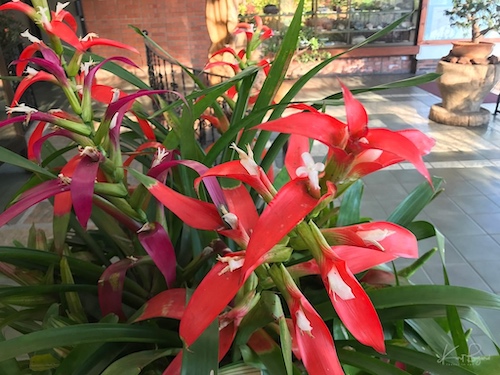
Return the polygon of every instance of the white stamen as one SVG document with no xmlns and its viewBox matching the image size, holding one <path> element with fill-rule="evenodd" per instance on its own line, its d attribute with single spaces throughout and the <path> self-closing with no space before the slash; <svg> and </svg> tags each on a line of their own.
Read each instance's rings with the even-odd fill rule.
<svg viewBox="0 0 500 375">
<path fill-rule="evenodd" d="M 120 95 L 120 89 L 116 88 L 114 88 L 111 90 L 113 94 L 111 101 L 113 103 L 117 101 L 119 99 Z"/>
<path fill-rule="evenodd" d="M 89 33 L 80 39 L 82 40 L 80 41 L 84 41 L 93 40 L 95 38 L 99 38 L 98 34 L 94 33 Z"/>
<path fill-rule="evenodd" d="M 229 228 L 233 229 L 237 229 L 238 227 L 238 218 L 235 214 L 228 212 L 222 216 L 222 220 L 227 224 Z"/>
<path fill-rule="evenodd" d="M 163 161 L 165 157 L 169 155 L 170 152 L 168 151 L 164 148 L 158 148 L 156 153 L 155 154 L 152 164 L 152 167 L 156 167 L 157 166 Z"/>
<path fill-rule="evenodd" d="M 96 161 L 99 160 L 99 159 L 101 155 L 100 151 L 95 147 L 90 146 L 86 146 L 82 149 L 80 149 L 80 156 L 87 156 Z"/>
<path fill-rule="evenodd" d="M 247 153 L 244 152 L 244 151 L 237 147 L 237 145 L 233 142 L 230 147 L 230 148 L 234 150 L 238 153 L 240 158 L 240 162 L 247 172 L 251 175 L 258 175 L 259 173 L 258 165 L 256 163 L 253 158 L 253 152 L 250 146 L 251 145 L 247 145 Z"/>
<path fill-rule="evenodd" d="M 29 115 L 33 113 L 38 112 L 38 110 L 34 108 L 32 108 L 28 106 L 24 103 L 18 103 L 18 105 L 14 107 L 10 107 L 6 106 L 5 108 L 8 115 L 10 115 L 15 112 L 17 112 L 24 113 Z"/>
<path fill-rule="evenodd" d="M 39 6 L 38 9 L 39 9 L 37 13 L 40 14 L 41 18 L 41 21 L 42 25 L 50 24 L 47 14 L 49 11 L 49 9 L 45 7 Z"/>
<path fill-rule="evenodd" d="M 227 263 L 227 266 L 219 272 L 219 276 L 229 271 L 231 272 L 242 267 L 244 262 L 244 257 L 242 256 L 228 256 L 224 257 L 218 256 L 218 260 L 224 263 Z"/>
<path fill-rule="evenodd" d="M 61 181 L 63 183 L 66 185 L 70 185 L 71 183 L 71 178 L 66 176 L 61 173 L 61 174 L 58 175 L 58 177 Z"/>
<path fill-rule="evenodd" d="M 94 65 L 96 63 L 91 59 L 89 59 L 89 61 L 81 63 L 80 68 L 80 70 L 85 76 L 88 75 L 90 67 Z"/>
<path fill-rule="evenodd" d="M 146 232 L 147 232 L 153 229 L 154 227 L 154 226 L 150 224 L 152 223 L 145 223 L 137 232 L 137 233 Z"/>
<path fill-rule="evenodd" d="M 373 229 L 375 230 L 360 231 L 356 232 L 357 235 L 363 239 L 366 243 L 371 244 L 383 251 L 385 251 L 384 247 L 379 243 L 379 242 L 392 235 L 396 232 L 395 231 L 391 231 L 387 229 L 381 230 L 383 229 Z"/>
<path fill-rule="evenodd" d="M 320 189 L 319 182 L 319 173 L 324 171 L 325 165 L 319 162 L 315 163 L 312 155 L 308 152 L 304 152 L 301 156 L 304 163 L 304 166 L 297 168 L 296 173 L 298 176 L 302 176 L 307 175 L 312 185 L 316 189 Z"/>
<path fill-rule="evenodd" d="M 34 76 L 39 73 L 39 71 L 29 66 L 27 66 L 25 70 L 25 73 L 29 76 Z"/>
<path fill-rule="evenodd" d="M 300 308 L 295 312 L 296 318 L 296 323 L 298 327 L 301 331 L 302 333 L 306 333 L 312 337 L 312 327 L 310 322 L 301 308 Z"/>
<path fill-rule="evenodd" d="M 56 9 L 55 14 L 58 15 L 59 13 L 60 12 L 70 4 L 70 2 L 62 3 L 58 2 L 56 5 Z"/>
<path fill-rule="evenodd" d="M 334 299 L 337 294 L 342 300 L 347 300 L 355 298 L 355 297 L 351 289 L 347 284 L 342 278 L 339 273 L 336 267 L 332 266 L 331 270 L 328 272 L 327 276 L 330 288 L 330 289 L 334 294 Z"/>
<path fill-rule="evenodd" d="M 117 126 L 118 114 L 119 113 L 115 113 L 112 118 L 110 124 L 110 130 L 115 128 Z"/>
<path fill-rule="evenodd" d="M 41 40 L 36 37 L 29 32 L 29 29 L 28 29 L 19 35 L 26 38 L 32 43 L 41 43 Z"/>
</svg>

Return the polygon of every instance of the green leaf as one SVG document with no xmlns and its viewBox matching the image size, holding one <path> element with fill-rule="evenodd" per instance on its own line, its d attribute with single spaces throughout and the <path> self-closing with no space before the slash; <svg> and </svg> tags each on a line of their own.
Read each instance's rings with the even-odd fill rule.
<svg viewBox="0 0 500 375">
<path fill-rule="evenodd" d="M 456 354 L 461 364 L 468 363 L 469 355 L 467 340 L 456 306 L 448 305 L 446 308 L 448 325 L 452 336 Z M 445 237 L 436 229 L 436 235 L 440 257 L 442 262 L 444 281 L 445 285 L 450 285 L 445 262 Z"/>
<path fill-rule="evenodd" d="M 407 225 L 406 228 L 412 232 L 419 241 L 428 238 L 435 236 L 435 229 L 434 225 L 428 222 L 424 221 L 414 221 Z"/>
<path fill-rule="evenodd" d="M 498 369 L 500 368 L 500 356 L 476 356 L 471 358 L 471 362 L 470 367 L 472 368 L 476 375 L 489 375 L 498 373 Z"/>
<path fill-rule="evenodd" d="M 437 196 L 442 191 L 440 190 L 443 179 L 438 177 L 432 177 L 433 186 L 431 187 L 427 181 L 423 182 L 404 199 L 389 216 L 388 221 L 398 224 L 405 227 L 410 224 L 429 202 Z"/>
<path fill-rule="evenodd" d="M 382 362 L 381 360 L 359 352 L 353 350 L 349 350 L 342 348 L 337 349 L 338 357 L 342 364 L 347 364 L 368 372 L 372 374 L 397 375 L 408 375 L 408 372 L 402 370 L 397 368 L 391 364 Z"/>
<path fill-rule="evenodd" d="M 421 267 L 436 253 L 437 249 L 438 248 L 433 248 L 425 253 L 421 256 L 414 262 L 412 264 L 397 272 L 397 275 L 401 277 L 408 278 L 409 278 Z"/>
<path fill-rule="evenodd" d="M 105 347 L 106 344 L 101 345 L 91 344 L 83 344 L 75 347 L 71 351 L 62 361 L 56 371 L 54 375 L 62 375 L 71 374 L 75 375 L 77 371 L 83 368 L 86 363 L 90 362 L 89 358 L 94 354 L 101 348 Z M 117 323 L 119 318 L 115 315 L 110 314 L 102 319 L 99 323 Z M 108 351 L 110 359 L 112 358 L 111 351 Z M 86 375 L 90 375 L 90 369 Z"/>
<path fill-rule="evenodd" d="M 297 5 L 294 15 L 273 62 L 271 68 L 254 105 L 254 109 L 260 109 L 269 106 L 282 83 L 289 65 L 296 51 L 297 43 L 302 25 L 302 16 L 304 5 L 304 0 L 300 0 Z M 266 131 L 261 131 L 255 144 L 254 149 L 255 161 L 260 161 L 261 157 L 271 133 Z M 256 130 L 251 130 L 244 133 L 239 143 L 239 147 L 243 147 L 247 144 L 251 144 L 256 134 Z M 265 112 L 259 119 L 259 123 L 264 119 Z"/>
<path fill-rule="evenodd" d="M 342 203 L 340 207 L 339 213 L 336 226 L 346 226 L 359 223 L 360 221 L 360 208 L 363 191 L 364 188 L 362 180 L 357 180 L 354 184 L 349 187 L 344 194 L 342 199 Z"/>
<path fill-rule="evenodd" d="M 130 342 L 143 343 L 147 343 L 172 347 L 180 347 L 181 343 L 177 333 L 154 327 L 133 325 L 89 323 L 57 328 L 53 328 L 35 332 L 10 339 L 9 341 L 0 342 L 0 362 L 21 355 L 41 350 L 50 349 L 54 347 L 73 346 L 83 344 L 94 344 L 110 342 L 118 342 L 125 343 Z"/>
<path fill-rule="evenodd" d="M 435 353 L 444 353 L 450 351 L 454 352 L 454 347 L 453 342 L 446 332 L 445 332 L 435 320 L 431 319 L 420 319 L 410 320 L 405 321 L 423 340 L 432 350 Z"/>
<path fill-rule="evenodd" d="M 114 375 L 118 374 L 123 375 L 139 375 L 144 367 L 156 360 L 162 357 L 176 355 L 179 349 L 169 349 L 167 350 L 152 350 L 142 351 L 130 354 L 114 362 L 108 367 L 106 369 L 101 375 Z"/>
<path fill-rule="evenodd" d="M 217 317 L 210 325 L 189 348 L 184 347 L 183 351 L 181 375 L 205 375 L 209 373 L 212 375 L 217 375 L 218 371 L 219 335 L 219 323 Z"/>
<path fill-rule="evenodd" d="M 21 374 L 21 370 L 17 361 L 14 357 L 3 361 L 0 361 L 0 372 L 1 374 L 12 375 L 19 375 Z M 2 330 L 0 330 L 0 343 L 5 342 L 5 338 L 2 332 Z"/>
<path fill-rule="evenodd" d="M 56 254 L 37 250 L 12 247 L 0 247 L 0 261 L 6 262 L 17 266 L 35 270 L 40 269 L 45 271 L 50 265 L 59 268 L 60 256 Z M 69 265 L 75 278 L 77 276 L 89 284 L 96 285 L 103 271 L 102 267 L 73 257 L 67 257 Z M 125 289 L 130 292 L 134 293 L 138 296 L 146 298 L 148 294 L 138 284 L 127 278 L 125 281 Z M 146 300 L 142 298 L 136 301 L 141 307 Z"/>
<path fill-rule="evenodd" d="M 40 174 L 51 179 L 57 178 L 55 175 L 41 167 L 37 164 L 3 147 L 0 147 L 0 162 L 1 162 L 16 166 L 31 172 Z"/>
</svg>

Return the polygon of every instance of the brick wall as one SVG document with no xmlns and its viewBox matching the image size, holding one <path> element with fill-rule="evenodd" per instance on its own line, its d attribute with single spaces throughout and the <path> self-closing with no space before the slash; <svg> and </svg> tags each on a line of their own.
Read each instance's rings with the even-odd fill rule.
<svg viewBox="0 0 500 375">
<path fill-rule="evenodd" d="M 188 66 L 199 68 L 206 64 L 210 42 L 206 28 L 205 15 L 205 0 L 140 0 L 86 0 L 82 2 L 87 31 L 96 33 L 101 37 L 119 41 L 133 46 L 139 50 L 140 56 L 135 54 L 109 47 L 94 47 L 93 52 L 106 57 L 117 55 L 124 55 L 130 58 L 140 66 L 146 66 L 146 58 L 142 38 L 127 26 L 131 24 L 141 29 L 146 29 L 152 39 L 173 56 Z"/>
<path fill-rule="evenodd" d="M 431 73 L 435 72 L 439 61 L 439 59 L 424 59 L 422 60 L 418 60 L 416 64 L 416 73 L 418 74 Z"/>
<path fill-rule="evenodd" d="M 343 75 L 356 74 L 395 74 L 412 73 L 414 66 L 414 56 L 388 56 L 386 57 L 345 58 L 338 59 L 326 66 L 320 73 L 320 75 L 345 74 Z M 303 74 L 316 65 L 318 63 L 298 64 L 293 61 L 287 75 L 291 78 L 296 78 Z"/>
</svg>

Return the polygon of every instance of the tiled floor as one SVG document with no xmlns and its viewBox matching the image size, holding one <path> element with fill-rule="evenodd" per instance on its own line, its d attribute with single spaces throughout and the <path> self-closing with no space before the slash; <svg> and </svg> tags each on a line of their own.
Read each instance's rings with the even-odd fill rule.
<svg viewBox="0 0 500 375">
<path fill-rule="evenodd" d="M 500 279 L 498 275 L 500 268 L 500 115 L 492 118 L 489 126 L 475 129 L 451 127 L 434 123 L 427 118 L 430 106 L 439 102 L 439 98 L 417 87 L 362 94 L 358 96 L 368 110 L 371 126 L 398 129 L 413 127 L 419 129 L 435 138 L 437 143 L 431 154 L 424 157 L 431 174 L 445 178 L 445 190 L 418 218 L 432 222 L 446 237 L 447 267 L 452 284 L 472 287 L 495 293 L 500 293 Z M 384 220 L 403 198 L 423 180 L 410 164 L 404 163 L 365 177 L 365 193 L 363 205 L 363 215 L 370 216 L 377 220 Z M 27 230 L 33 221 L 48 221 L 46 205 L 25 213 L 11 224 L 0 229 L 0 244 L 7 244 Z M 27 176 L 14 168 L 3 165 L 0 169 L 0 204 L 4 201 Z M 297 100 L 320 98 L 338 91 L 338 84 L 336 78 L 311 81 L 301 93 Z M 439 256 L 435 255 L 412 279 L 415 283 L 442 283 L 443 278 Z M 496 339 L 500 342 L 500 311 L 482 310 L 486 321 L 491 328 Z M 358 87 L 366 84 L 367 78 L 352 77 L 344 80 L 351 87 Z M 492 350 L 484 335 L 475 335 L 475 339 L 486 353 Z M 435 240 L 429 239 L 420 242 L 422 253 L 435 246 Z M 340 106 L 328 111 L 342 119 L 344 108 Z M 386 76 L 370 77 L 372 83 L 376 84 L 389 80 Z M 484 104 L 492 112 L 495 104 Z M 318 147 L 314 150 L 319 154 L 325 151 Z M 403 260 L 397 263 L 404 266 L 409 261 Z M 43 227 L 50 231 L 50 226 L 44 223 Z"/>
</svg>

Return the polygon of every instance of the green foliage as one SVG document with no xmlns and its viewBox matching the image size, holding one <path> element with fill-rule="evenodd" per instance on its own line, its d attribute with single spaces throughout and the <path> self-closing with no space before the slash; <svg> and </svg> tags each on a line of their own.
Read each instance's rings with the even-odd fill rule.
<svg viewBox="0 0 500 375">
<path fill-rule="evenodd" d="M 482 36 L 491 31 L 500 31 L 500 6 L 497 0 L 453 0 L 453 8 L 445 11 L 445 14 L 450 17 L 451 25 L 471 30 L 472 34 L 472 40 L 476 41 Z"/>
<path fill-rule="evenodd" d="M 300 41 L 319 55 L 320 42 L 301 27 L 304 2 L 299 0 L 297 14 L 280 42 L 270 68 L 248 58 L 261 42 L 265 29 L 254 31 L 243 54 L 236 55 L 236 76 L 209 88 L 190 72 L 196 88 L 192 93 L 169 104 L 126 69 L 109 60 L 102 68 L 143 90 L 107 103 L 107 110 L 84 95 L 95 88 L 86 80 L 80 97 L 78 71 L 70 68 L 82 59 L 100 61 L 104 59 L 61 46 L 57 35 L 51 34 L 52 59 L 45 64 L 62 63 L 48 72 L 65 73 L 59 79 L 73 102 L 70 125 L 59 118 L 48 118 L 66 129 L 56 134 L 69 135 L 67 147 L 57 149 L 48 142 L 39 154 L 32 148 L 31 161 L 0 148 L 0 160 L 23 168 L 33 174 L 0 217 L 5 222 L 34 203 L 49 190 L 54 209 L 53 240 L 35 228 L 28 233 L 28 243 L 0 247 L 0 270 L 9 280 L 0 290 L 0 324 L 16 334 L 14 338 L 0 337 L 0 374 L 39 373 L 45 375 L 162 374 L 168 366 L 177 366 L 181 374 L 243 374 L 262 370 L 271 374 L 302 374 L 304 365 L 294 351 L 297 340 L 324 337 L 336 339 L 336 353 L 348 374 L 418 374 L 425 370 L 446 374 L 486 373 L 488 368 L 440 357 L 446 344 L 459 346 L 456 355 L 466 355 L 467 333 L 462 329 L 462 319 L 473 323 L 491 339 L 492 335 L 475 308 L 500 309 L 500 298 L 494 294 L 448 285 L 413 285 L 410 278 L 437 250 L 426 253 L 409 266 L 398 271 L 381 264 L 355 273 L 348 281 L 362 285 L 355 291 L 371 300 L 384 329 L 386 353 L 380 353 L 351 339 L 355 329 L 347 330 L 331 302 L 327 290 L 320 279 L 335 279 L 335 273 L 319 278 L 317 268 L 326 258 L 340 268 L 344 261 L 331 254 L 343 245 L 374 254 L 393 253 L 379 244 L 398 231 L 397 252 L 406 246 L 416 252 L 416 240 L 436 236 L 439 253 L 444 253 L 444 239 L 431 224 L 414 219 L 441 191 L 442 179 L 429 177 L 402 201 L 384 223 L 362 216 L 363 183 L 352 159 L 363 164 L 349 143 L 370 144 L 367 137 L 361 143 L 346 125 L 337 128 L 346 135 L 330 148 L 349 157 L 334 159 L 325 155 L 326 166 L 301 156 L 309 178 L 292 176 L 303 173 L 275 165 L 290 135 L 284 132 L 273 138 L 270 131 L 255 129 L 281 119 L 294 97 L 322 68 L 340 56 L 314 56 L 307 59 L 325 59 L 295 82 L 279 103 L 273 103 Z M 229 303 L 214 312 L 213 305 L 244 278 L 239 269 L 218 271 L 227 256 L 237 263 L 242 249 L 251 255 L 250 248 L 269 247 Z M 197 141 L 194 125 L 203 115 L 219 126 L 220 136 L 206 151 Z M 410 86 L 437 78 L 430 74 L 375 87 L 356 89 L 352 93 Z M 343 93 L 335 93 L 310 107 L 300 115 L 327 116 L 314 110 L 338 103 Z M 188 334 L 206 316 L 211 318 L 201 334 L 187 347 Z M 184 327 L 189 306 L 198 297 L 208 301 Z M 149 94 L 153 97 L 156 112 L 152 115 L 134 99 Z M 362 106 L 344 92 L 345 106 L 362 115 Z M 82 195 L 92 207 L 89 224 L 82 218 Z M 366 40 L 365 44 L 396 28 L 404 17 Z M 319 331 L 311 311 L 318 311 L 325 326 Z M 275 232 L 286 225 L 292 228 L 270 244 Z M 259 73 L 268 68 L 269 72 L 254 94 Z M 113 122 L 122 115 L 121 133 L 113 132 Z M 298 322 L 301 312 L 308 323 L 316 324 L 310 337 L 307 323 Z M 239 178 L 253 187 L 228 197 L 243 185 Z M 228 200 L 218 205 L 214 189 Z M 249 231 L 243 226 L 257 217 L 257 224 Z M 277 172 L 272 182 L 262 170 Z M 318 188 L 309 174 L 318 171 Z M 215 276 L 218 285 L 202 284 Z M 136 29 L 150 45 L 157 45 Z M 305 124 L 315 130 L 316 120 Z M 367 223 L 377 229 L 362 230 Z M 233 87 L 238 97 L 228 96 Z M 367 125 L 349 123 L 350 128 Z M 226 286 L 226 278 L 235 282 Z"/>
</svg>

